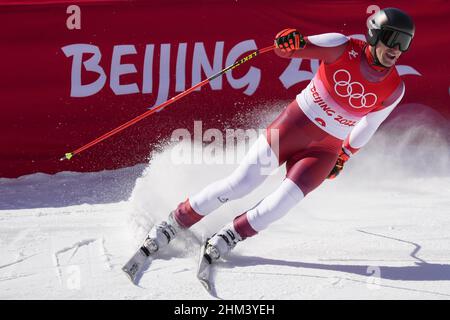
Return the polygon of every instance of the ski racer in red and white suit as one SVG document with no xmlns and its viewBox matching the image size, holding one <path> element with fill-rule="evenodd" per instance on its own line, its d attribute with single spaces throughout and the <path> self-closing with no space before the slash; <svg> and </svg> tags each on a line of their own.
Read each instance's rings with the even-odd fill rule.
<svg viewBox="0 0 450 320">
<path fill-rule="evenodd" d="M 283 216 L 309 193 L 316 188 L 327 178 L 334 178 L 343 167 L 343 163 L 367 143 L 380 125 L 398 104 L 404 95 L 405 87 L 394 66 L 396 60 L 400 54 L 398 50 L 386 47 L 381 59 L 391 66 L 381 65 L 379 59 L 374 58 L 375 47 L 369 46 L 366 42 L 350 38 L 338 33 L 328 33 L 301 38 L 301 45 L 297 45 L 294 50 L 276 48 L 276 54 L 285 58 L 319 59 L 321 61 L 318 71 L 311 81 L 269 126 L 265 135 L 261 136 L 251 148 L 238 167 L 230 176 L 209 185 L 199 192 L 190 196 L 171 213 L 176 223 L 183 228 L 188 228 L 219 207 L 227 201 L 243 197 L 260 185 L 270 173 L 286 162 L 287 172 L 286 177 L 275 191 L 266 197 L 254 207 L 239 215 L 221 231 L 225 236 L 219 232 L 220 237 L 213 237 L 210 241 L 224 253 L 228 250 L 221 239 L 225 239 L 229 247 L 234 246 L 226 238 L 230 235 L 234 242 L 255 235 Z M 277 36 L 291 34 L 294 29 L 281 31 Z"/>
</svg>

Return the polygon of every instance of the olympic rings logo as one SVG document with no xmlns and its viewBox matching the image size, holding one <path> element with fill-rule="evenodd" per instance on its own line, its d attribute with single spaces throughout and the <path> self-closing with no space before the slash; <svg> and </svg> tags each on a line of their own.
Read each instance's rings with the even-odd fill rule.
<svg viewBox="0 0 450 320">
<path fill-rule="evenodd" d="M 373 93 L 365 93 L 365 89 L 363 85 L 359 82 L 351 82 L 351 75 L 347 70 L 343 69 L 339 69 L 334 73 L 333 78 L 335 84 L 334 89 L 337 95 L 344 98 L 348 97 L 348 102 L 350 106 L 357 109 L 364 108 L 371 108 L 376 104 L 377 100 L 377 96 Z"/>
</svg>

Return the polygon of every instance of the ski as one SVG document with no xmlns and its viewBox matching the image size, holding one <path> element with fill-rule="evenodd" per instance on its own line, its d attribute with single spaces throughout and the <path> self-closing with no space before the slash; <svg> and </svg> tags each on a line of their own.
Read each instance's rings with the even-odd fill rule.
<svg viewBox="0 0 450 320">
<path fill-rule="evenodd" d="M 167 224 L 162 224 L 152 228 L 142 244 L 128 261 L 122 268 L 124 272 L 133 284 L 137 284 L 142 273 L 157 254 L 156 253 L 160 251 L 160 249 L 155 241 L 155 235 L 159 232 L 166 237 L 169 243 L 172 239 L 168 231 L 168 226 L 166 231 L 159 226 L 167 226 Z M 178 230 L 177 232 L 182 240 L 185 242 L 186 246 L 190 246 L 193 244 L 200 245 L 200 241 L 191 230 Z M 172 229 L 172 238 L 175 233 Z M 160 230 L 156 232 L 156 234 L 154 230 Z"/>
<path fill-rule="evenodd" d="M 199 263 L 197 273 L 197 278 L 203 286 L 208 292 L 208 293 L 212 294 L 213 288 L 211 277 L 212 260 L 210 256 L 206 253 L 207 242 L 207 240 L 203 246 L 201 247 Z"/>
<path fill-rule="evenodd" d="M 145 268 L 146 264 L 155 251 L 151 252 L 144 244 L 150 239 L 148 235 L 142 245 L 134 254 L 131 258 L 122 268 L 122 269 L 134 285 L 136 281 L 141 274 L 143 269 Z"/>
<path fill-rule="evenodd" d="M 133 284 L 137 284 L 139 278 L 143 271 L 150 261 L 152 256 L 159 250 L 161 246 L 166 246 L 175 236 L 177 232 L 172 219 L 172 212 L 169 216 L 170 224 L 163 220 L 161 223 L 157 224 L 152 227 L 141 245 L 131 258 L 122 268 L 125 273 L 132 282 Z"/>
</svg>

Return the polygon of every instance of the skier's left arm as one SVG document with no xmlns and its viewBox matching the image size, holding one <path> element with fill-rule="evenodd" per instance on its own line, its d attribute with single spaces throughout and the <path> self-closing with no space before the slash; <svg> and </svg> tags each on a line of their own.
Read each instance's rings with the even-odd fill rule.
<svg viewBox="0 0 450 320">
<path fill-rule="evenodd" d="M 335 178 L 343 168 L 345 162 L 369 141 L 381 124 L 389 115 L 400 102 L 405 92 L 405 86 L 402 81 L 393 93 L 383 104 L 383 108 L 373 111 L 364 116 L 356 125 L 344 141 L 340 154 L 335 167 L 330 174 L 328 178 Z"/>
</svg>

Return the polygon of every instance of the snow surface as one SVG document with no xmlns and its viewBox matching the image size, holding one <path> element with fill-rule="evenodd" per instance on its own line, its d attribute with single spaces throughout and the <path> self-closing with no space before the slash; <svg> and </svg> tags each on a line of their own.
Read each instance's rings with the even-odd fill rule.
<svg viewBox="0 0 450 320">
<path fill-rule="evenodd" d="M 226 260 L 220 263 L 214 271 L 217 297 L 225 299 L 450 299 L 450 160 L 448 131 L 433 130 L 418 126 L 407 126 L 399 132 L 392 131 L 396 126 L 395 120 L 377 133 L 370 143 L 348 163 L 342 175 L 333 181 L 327 181 L 300 203 L 286 216 L 258 235 L 239 244 Z M 242 199 L 228 203 L 193 227 L 193 235 L 175 239 L 172 247 L 151 263 L 137 286 L 132 285 L 122 272 L 121 268 L 152 224 L 164 218 L 180 202 L 209 183 L 230 173 L 236 165 L 176 165 L 171 160 L 173 144 L 156 153 L 149 164 L 119 170 L 94 173 L 63 172 L 55 175 L 35 174 L 15 179 L 0 179 L 0 299 L 212 299 L 195 278 L 199 247 L 198 240 L 213 233 L 238 214 L 253 206 L 279 184 L 285 172 L 283 167 L 254 192 Z"/>
</svg>

